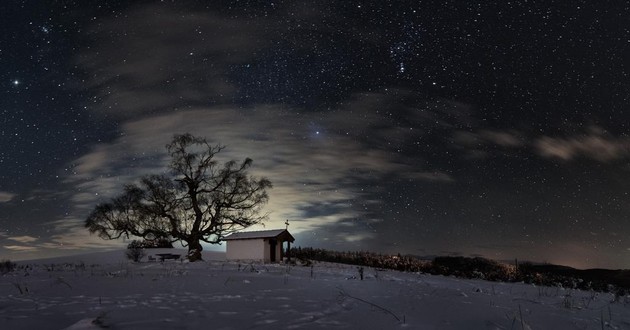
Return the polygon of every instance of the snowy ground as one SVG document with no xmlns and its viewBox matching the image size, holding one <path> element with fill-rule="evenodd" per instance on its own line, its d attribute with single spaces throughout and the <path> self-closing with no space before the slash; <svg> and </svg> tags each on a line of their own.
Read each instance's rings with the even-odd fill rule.
<svg viewBox="0 0 630 330">
<path fill-rule="evenodd" d="M 205 252 L 206 262 L 190 263 L 177 261 L 130 263 L 122 257 L 123 251 L 95 255 L 25 262 L 19 265 L 31 265 L 33 269 L 17 271 L 0 277 L 0 329 L 322 329 L 616 329 L 630 329 L 630 298 L 614 302 L 614 295 L 519 284 L 497 283 L 438 276 L 366 269 L 364 281 L 358 280 L 357 267 L 319 262 L 313 267 L 237 263 L 224 261 L 221 254 Z"/>
</svg>

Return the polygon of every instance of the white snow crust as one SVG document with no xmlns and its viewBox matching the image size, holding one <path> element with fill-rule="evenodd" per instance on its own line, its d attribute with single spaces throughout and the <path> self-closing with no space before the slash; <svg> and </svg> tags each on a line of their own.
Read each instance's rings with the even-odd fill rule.
<svg viewBox="0 0 630 330">
<path fill-rule="evenodd" d="M 0 276 L 0 329 L 364 329 L 630 329 L 630 297 L 615 298 L 612 294 L 528 285 L 521 283 L 502 283 L 365 268 L 365 280 L 359 280 L 356 266 L 317 262 L 312 267 L 225 261 L 224 255 L 216 252 L 204 252 L 205 261 L 193 263 L 172 260 L 134 263 L 125 259 L 123 250 L 104 253 L 53 259 L 19 262 L 19 270 Z"/>
</svg>

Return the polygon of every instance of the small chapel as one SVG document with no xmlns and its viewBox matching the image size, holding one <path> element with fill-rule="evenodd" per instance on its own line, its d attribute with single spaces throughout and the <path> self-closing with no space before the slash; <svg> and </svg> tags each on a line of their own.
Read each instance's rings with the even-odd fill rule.
<svg viewBox="0 0 630 330">
<path fill-rule="evenodd" d="M 285 254 L 285 250 L 290 251 L 291 245 L 295 240 L 287 229 L 278 229 L 274 230 L 253 231 L 234 233 L 222 239 L 226 242 L 226 260 L 261 261 L 267 263 L 283 262 L 285 257 L 290 257 Z"/>
</svg>

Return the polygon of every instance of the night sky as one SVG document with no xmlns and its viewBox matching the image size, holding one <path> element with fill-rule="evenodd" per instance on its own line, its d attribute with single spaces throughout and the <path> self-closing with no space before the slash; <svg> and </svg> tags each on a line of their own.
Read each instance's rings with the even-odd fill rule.
<svg viewBox="0 0 630 330">
<path fill-rule="evenodd" d="M 124 241 L 105 241 L 88 234 L 83 222 L 95 205 L 121 193 L 122 187 L 143 175 L 164 172 L 167 160 L 164 147 L 174 134 L 188 132 L 228 146 L 220 155 L 222 160 L 253 158 L 253 174 L 267 176 L 274 184 L 266 210 L 271 213 L 265 229 L 283 228 L 286 218 L 299 246 L 419 255 L 458 255 L 557 263 L 577 267 L 630 268 L 630 4 L 626 1 L 211 1 L 10 1 L 0 2 L 0 256 L 16 260 L 125 247 Z"/>
</svg>

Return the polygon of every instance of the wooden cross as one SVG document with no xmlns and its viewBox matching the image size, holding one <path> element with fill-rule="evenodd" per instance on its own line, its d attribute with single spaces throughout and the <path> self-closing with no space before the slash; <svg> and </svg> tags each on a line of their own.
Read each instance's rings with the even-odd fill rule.
<svg viewBox="0 0 630 330">
<path fill-rule="evenodd" d="M 288 231 L 289 222 L 288 218 L 285 222 L 286 228 Z"/>
</svg>

